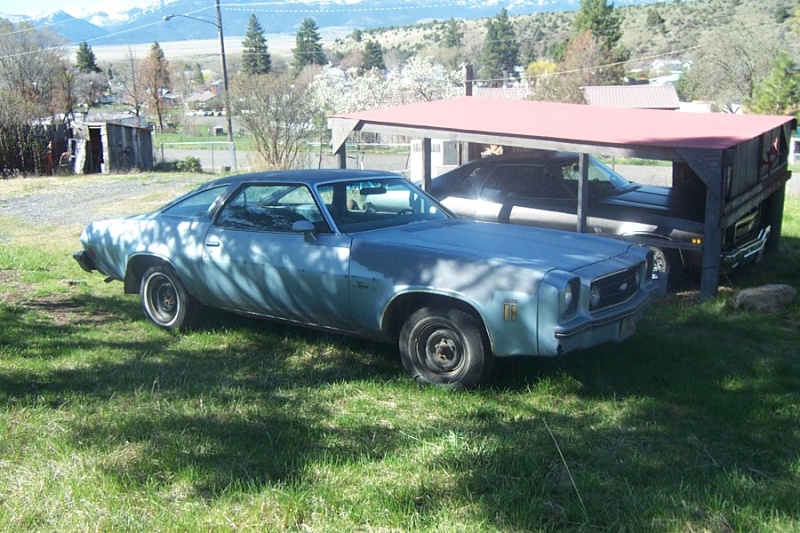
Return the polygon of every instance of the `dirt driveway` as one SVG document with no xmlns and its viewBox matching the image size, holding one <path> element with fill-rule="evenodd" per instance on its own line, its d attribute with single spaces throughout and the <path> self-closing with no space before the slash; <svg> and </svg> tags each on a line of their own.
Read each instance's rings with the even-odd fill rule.
<svg viewBox="0 0 800 533">
<path fill-rule="evenodd" d="M 0 216 L 16 217 L 23 221 L 43 226 L 82 226 L 96 219 L 143 212 L 157 207 L 198 185 L 213 178 L 210 174 L 191 176 L 175 174 L 161 175 L 109 177 L 84 176 L 65 178 L 18 178 L 0 183 Z M 29 184 L 21 183 L 12 183 L 20 180 Z"/>
</svg>

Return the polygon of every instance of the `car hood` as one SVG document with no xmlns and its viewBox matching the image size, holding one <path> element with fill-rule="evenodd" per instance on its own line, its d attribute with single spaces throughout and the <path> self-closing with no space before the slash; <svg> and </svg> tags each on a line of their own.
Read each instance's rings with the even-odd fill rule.
<svg viewBox="0 0 800 533">
<path fill-rule="evenodd" d="M 539 268 L 544 271 L 556 268 L 570 271 L 626 253 L 633 245 L 621 241 L 590 235 L 532 227 L 486 222 L 479 222 L 467 219 L 446 220 L 412 225 L 390 229 L 391 237 L 383 231 L 361 234 L 357 240 L 365 239 L 408 248 L 429 249 L 435 254 L 468 259 L 477 258 L 482 260 L 491 259 L 511 264 L 522 264 Z"/>
<path fill-rule="evenodd" d="M 598 199 L 598 203 L 615 208 L 623 208 L 627 211 L 636 210 L 674 217 L 687 220 L 702 221 L 705 201 L 703 192 L 681 191 L 668 187 L 633 184 Z"/>
</svg>

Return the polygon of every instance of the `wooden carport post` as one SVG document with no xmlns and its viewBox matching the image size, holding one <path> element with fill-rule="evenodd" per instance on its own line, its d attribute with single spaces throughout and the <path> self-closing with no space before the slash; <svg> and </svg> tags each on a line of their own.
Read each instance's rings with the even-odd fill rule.
<svg viewBox="0 0 800 533">
<path fill-rule="evenodd" d="M 580 177 L 578 185 L 577 225 L 577 232 L 581 233 L 585 233 L 587 228 L 588 206 L 588 180 L 589 158 L 588 154 L 584 153 L 579 153 L 579 169 Z"/>
<path fill-rule="evenodd" d="M 722 232 L 720 225 L 722 211 L 721 176 L 719 175 L 707 182 L 704 228 L 704 239 L 702 249 L 701 299 L 709 299 L 715 296 L 718 290 L 720 269 L 720 259 L 722 247 Z"/>
<path fill-rule="evenodd" d="M 723 230 L 720 226 L 723 209 L 723 175 L 725 168 L 723 161 L 723 152 L 717 151 L 694 149 L 681 149 L 677 151 L 681 157 L 692 169 L 705 185 L 706 190 L 701 269 L 701 299 L 709 299 L 715 297 L 718 291 Z"/>
<path fill-rule="evenodd" d="M 347 167 L 346 145 L 342 144 L 336 151 L 335 154 L 336 166 L 340 169 L 346 169 Z"/>
<path fill-rule="evenodd" d="M 422 152 L 423 176 L 422 189 L 429 192 L 431 188 L 432 172 L 431 149 L 431 139 L 427 137 L 422 139 Z"/>
<path fill-rule="evenodd" d="M 329 119 L 328 125 L 332 131 L 331 148 L 336 157 L 336 163 L 338 168 L 343 169 L 347 169 L 346 144 L 347 138 L 351 132 L 361 127 L 361 123 L 356 120 L 339 120 L 331 122 Z"/>
</svg>

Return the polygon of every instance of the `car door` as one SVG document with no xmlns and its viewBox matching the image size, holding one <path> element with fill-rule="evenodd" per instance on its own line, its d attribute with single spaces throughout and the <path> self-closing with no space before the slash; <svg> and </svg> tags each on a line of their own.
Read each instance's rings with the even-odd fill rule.
<svg viewBox="0 0 800 533">
<path fill-rule="evenodd" d="M 475 219 L 560 229 L 575 230 L 577 201 L 562 179 L 546 166 L 526 164 L 503 164 L 496 167 L 482 185 L 480 195 L 481 202 L 475 207 Z"/>
<path fill-rule="evenodd" d="M 348 329 L 351 318 L 348 293 L 348 276 L 350 256 L 350 237 L 331 233 L 310 191 L 305 185 L 280 184 L 247 184 L 241 187 L 218 213 L 205 239 L 203 259 L 203 271 L 207 285 L 220 307 L 297 321 L 307 324 Z M 303 232 L 292 231 L 293 223 L 304 219 L 315 224 L 315 239 L 307 239 Z"/>
</svg>

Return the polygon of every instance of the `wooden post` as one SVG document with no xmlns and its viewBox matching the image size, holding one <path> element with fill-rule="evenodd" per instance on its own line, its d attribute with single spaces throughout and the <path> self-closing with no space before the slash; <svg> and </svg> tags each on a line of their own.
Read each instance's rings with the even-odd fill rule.
<svg viewBox="0 0 800 533">
<path fill-rule="evenodd" d="M 431 187 L 432 172 L 431 149 L 431 138 L 424 138 L 422 141 L 422 152 L 423 174 L 423 181 L 422 188 L 426 191 L 430 191 Z"/>
<path fill-rule="evenodd" d="M 589 157 L 585 152 L 579 155 L 579 169 L 580 177 L 578 185 L 577 223 L 577 232 L 581 233 L 585 233 L 587 228 L 588 206 L 588 179 Z"/>
<path fill-rule="evenodd" d="M 335 153 L 336 164 L 337 168 L 342 169 L 346 169 L 347 167 L 346 147 L 346 143 L 342 143 Z"/>
<path fill-rule="evenodd" d="M 774 252 L 778 252 L 780 245 L 780 238 L 782 231 L 782 225 L 784 209 L 786 184 L 784 183 L 780 189 L 771 195 L 762 205 L 762 209 L 766 208 L 768 218 L 767 223 L 771 226 L 770 236 L 765 247 L 765 251 Z"/>
<path fill-rule="evenodd" d="M 706 185 L 706 197 L 704 235 L 702 253 L 701 292 L 701 299 L 709 299 L 716 296 L 719 284 L 720 264 L 723 236 L 723 231 L 720 227 L 722 211 L 722 173 L 718 172 L 708 178 Z"/>
<path fill-rule="evenodd" d="M 472 96 L 473 88 L 474 72 L 472 63 L 465 63 L 463 66 L 464 79 L 465 87 L 465 96 Z"/>
</svg>

